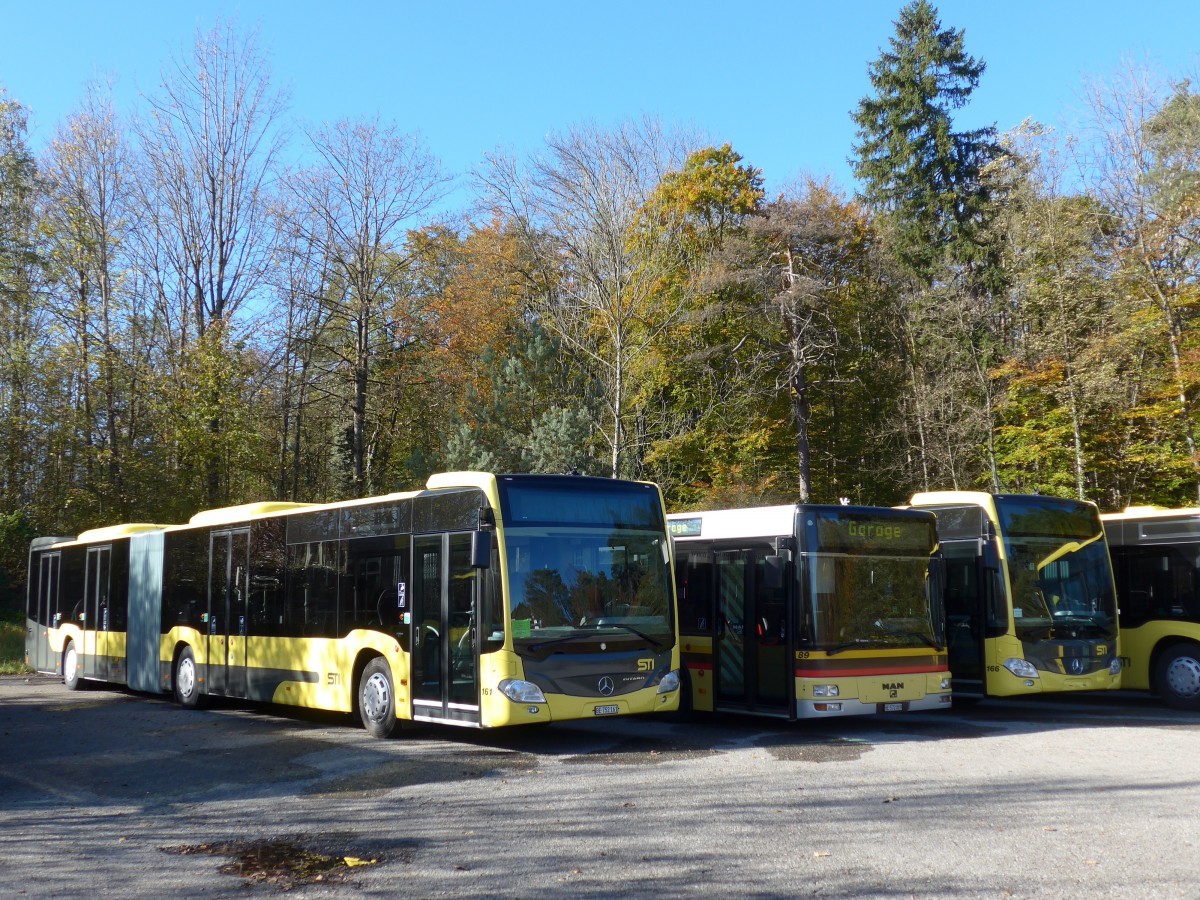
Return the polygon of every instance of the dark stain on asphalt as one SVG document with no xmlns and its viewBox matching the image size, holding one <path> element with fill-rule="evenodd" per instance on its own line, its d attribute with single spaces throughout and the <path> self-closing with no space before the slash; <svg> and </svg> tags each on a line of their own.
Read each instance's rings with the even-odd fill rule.
<svg viewBox="0 0 1200 900">
<path fill-rule="evenodd" d="M 817 763 L 856 761 L 873 748 L 870 744 L 836 739 L 816 739 L 801 737 L 797 739 L 780 740 L 778 736 L 772 736 L 769 740 L 765 740 L 759 744 L 778 761 Z"/>
<path fill-rule="evenodd" d="M 415 785 L 524 775 L 534 771 L 538 760 L 531 754 L 499 750 L 467 749 L 439 754 L 436 758 L 425 756 L 393 759 L 375 764 L 358 772 L 325 780 L 310 786 L 305 793 L 312 795 L 368 796 L 382 790 L 410 787 Z"/>
<path fill-rule="evenodd" d="M 621 742 L 612 746 L 583 754 L 565 757 L 562 761 L 567 764 L 592 764 L 637 766 L 658 764 L 671 761 L 692 760 L 717 755 L 720 751 L 696 741 L 662 739 L 651 737 L 636 737 Z"/>
</svg>

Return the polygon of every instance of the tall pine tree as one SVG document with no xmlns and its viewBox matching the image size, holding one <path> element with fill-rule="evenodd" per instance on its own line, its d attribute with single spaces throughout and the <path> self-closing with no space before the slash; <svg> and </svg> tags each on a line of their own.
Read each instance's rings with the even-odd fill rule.
<svg viewBox="0 0 1200 900">
<path fill-rule="evenodd" d="M 883 212 L 894 229 L 896 253 L 903 266 L 928 285 L 935 280 L 945 252 L 953 262 L 973 266 L 983 254 L 976 236 L 987 211 L 987 192 L 980 179 L 981 169 L 999 153 L 995 126 L 955 132 L 950 113 L 966 105 L 986 66 L 965 52 L 963 30 L 943 29 L 935 8 L 926 0 L 915 0 L 902 9 L 890 45 L 868 69 L 874 95 L 862 99 L 852 116 L 858 128 L 851 164 L 867 204 Z"/>
</svg>

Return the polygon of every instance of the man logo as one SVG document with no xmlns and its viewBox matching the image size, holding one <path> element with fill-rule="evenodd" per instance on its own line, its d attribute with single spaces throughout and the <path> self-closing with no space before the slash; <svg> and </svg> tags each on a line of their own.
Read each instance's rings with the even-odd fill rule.
<svg viewBox="0 0 1200 900">
<path fill-rule="evenodd" d="M 601 695 L 605 696 L 609 696 L 615 691 L 615 684 L 612 678 L 608 676 L 603 676 L 598 683 L 598 690 Z"/>
</svg>

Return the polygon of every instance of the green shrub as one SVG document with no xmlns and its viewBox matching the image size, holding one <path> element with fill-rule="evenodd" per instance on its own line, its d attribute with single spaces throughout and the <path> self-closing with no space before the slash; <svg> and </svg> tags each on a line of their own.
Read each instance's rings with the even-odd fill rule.
<svg viewBox="0 0 1200 900">
<path fill-rule="evenodd" d="M 20 674 L 30 671 L 25 665 L 25 621 L 23 612 L 15 610 L 2 610 L 0 614 L 0 674 Z"/>
</svg>

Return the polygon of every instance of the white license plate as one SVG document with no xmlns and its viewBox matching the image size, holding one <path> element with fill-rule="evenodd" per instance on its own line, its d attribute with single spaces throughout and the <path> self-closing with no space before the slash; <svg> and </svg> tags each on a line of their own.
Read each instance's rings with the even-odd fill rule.
<svg viewBox="0 0 1200 900">
<path fill-rule="evenodd" d="M 900 712 L 904 710 L 904 703 L 883 703 L 883 712 Z"/>
<path fill-rule="evenodd" d="M 619 705 L 603 705 L 594 707 L 594 714 L 597 716 L 614 715 L 619 713 Z"/>
</svg>

